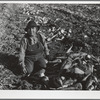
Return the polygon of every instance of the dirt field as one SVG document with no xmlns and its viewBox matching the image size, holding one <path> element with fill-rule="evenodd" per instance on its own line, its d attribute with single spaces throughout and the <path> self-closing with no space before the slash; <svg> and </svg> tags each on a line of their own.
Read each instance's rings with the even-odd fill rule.
<svg viewBox="0 0 100 100">
<path fill-rule="evenodd" d="M 1 79 L 0 88 L 2 90 L 13 90 L 15 89 L 20 90 L 24 89 L 29 90 L 37 89 L 35 90 L 51 90 L 56 89 L 61 90 L 83 90 L 81 89 L 88 90 L 92 90 L 94 89 L 99 90 L 100 72 L 99 73 L 100 67 L 99 69 L 100 63 L 100 33 L 100 5 L 94 5 L 96 4 L 90 5 L 81 5 L 61 4 L 63 5 L 58 4 L 54 5 L 55 4 L 49 5 L 50 4 L 45 5 L 39 4 L 26 4 L 28 5 L 22 4 L 19 5 L 15 4 L 0 4 L 1 5 L 0 10 L 1 11 L 0 16 L 2 19 L 1 18 L 0 22 L 3 23 L 0 27 L 1 34 L 0 39 L 0 81 Z M 42 23 L 40 31 L 42 31 L 43 35 L 47 36 L 49 35 L 48 31 L 49 27 L 45 24 L 48 19 L 49 19 L 56 24 L 57 28 L 65 28 L 67 32 L 68 31 L 71 30 L 70 36 L 71 40 L 58 41 L 54 41 L 57 39 L 55 37 L 48 46 L 50 50 L 50 61 L 54 61 L 56 57 L 66 56 L 66 51 L 70 48 L 73 43 L 74 45 L 72 49 L 73 53 L 77 53 L 82 52 L 86 53 L 95 57 L 95 60 L 92 59 L 90 65 L 94 65 L 94 68 L 97 70 L 92 73 L 92 80 L 89 76 L 90 81 L 87 84 L 92 84 L 93 88 L 91 87 L 86 88 L 86 84 L 85 82 L 82 83 L 81 79 L 85 76 L 79 75 L 79 76 L 73 73 L 70 74 L 65 72 L 62 73 L 66 80 L 64 80 L 64 84 L 60 80 L 58 76 L 59 76 L 60 69 L 64 61 L 63 59 L 61 64 L 47 64 L 47 67 L 46 74 L 50 79 L 49 83 L 50 87 L 46 86 L 43 82 L 40 83 L 30 78 L 29 79 L 25 78 L 20 79 L 19 75 L 21 75 L 21 70 L 19 66 L 18 65 L 18 53 L 19 45 L 20 41 L 24 34 L 24 29 L 28 19 L 26 18 L 32 17 L 33 19 L 34 15 L 36 21 L 41 24 Z M 85 46 L 84 46 L 77 42 L 76 41 L 77 40 L 82 41 L 85 45 L 85 43 L 89 45 Z M 96 77 L 98 81 L 97 82 L 93 82 L 93 84 L 90 82 Z M 65 85 L 69 85 L 67 87 L 63 87 L 62 84 Z M 72 39 L 75 40 L 75 42 L 72 41 Z M 75 79 L 77 79 L 77 83 L 76 81 Z"/>
</svg>

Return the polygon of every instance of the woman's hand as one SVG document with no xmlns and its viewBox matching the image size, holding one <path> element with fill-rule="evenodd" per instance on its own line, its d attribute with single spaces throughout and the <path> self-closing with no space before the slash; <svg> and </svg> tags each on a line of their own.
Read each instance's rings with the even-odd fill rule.
<svg viewBox="0 0 100 100">
<path fill-rule="evenodd" d="M 27 74 L 27 69 L 26 71 L 25 65 L 22 70 L 24 74 Z"/>
<path fill-rule="evenodd" d="M 25 69 L 25 64 L 21 62 L 20 65 L 24 74 L 28 73 L 27 72 L 26 67 Z"/>
</svg>

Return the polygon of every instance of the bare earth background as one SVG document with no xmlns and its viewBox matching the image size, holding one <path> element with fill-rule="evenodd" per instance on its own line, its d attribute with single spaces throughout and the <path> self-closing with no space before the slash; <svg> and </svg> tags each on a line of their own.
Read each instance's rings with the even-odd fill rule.
<svg viewBox="0 0 100 100">
<path fill-rule="evenodd" d="M 9 4 L 3 3 L 5 4 L 0 4 L 0 89 L 7 90 L 11 90 L 16 89 L 20 90 L 25 89 L 30 90 L 37 89 L 41 89 L 41 85 L 36 83 L 32 84 L 26 80 L 18 78 L 18 74 L 19 76 L 21 72 L 21 70 L 18 65 L 18 50 L 20 41 L 24 34 L 24 29 L 27 23 L 27 18 L 31 17 L 35 19 L 39 24 L 44 25 L 50 18 L 54 23 L 56 19 L 56 23 L 57 27 L 64 28 L 67 30 L 71 29 L 72 31 L 71 36 L 75 38 L 75 39 L 79 39 L 83 41 L 84 43 L 88 43 L 89 45 L 89 49 L 84 49 L 83 51 L 94 56 L 99 59 L 100 55 L 100 5 L 94 4 L 86 4 L 88 5 L 82 4 Z M 48 45 L 50 50 L 50 59 L 52 60 L 59 53 L 64 55 L 69 46 L 65 47 L 67 46 L 63 43 L 53 41 L 52 43 Z M 48 67 L 47 71 L 47 75 L 51 76 L 50 75 L 59 73 L 59 70 L 61 66 L 59 65 L 60 66 L 54 68 Z M 43 35 L 48 36 L 48 32 L 47 31 L 49 27 L 45 26 L 44 26 L 40 29 L 43 33 Z M 98 80 L 100 79 L 99 70 L 100 69 L 98 66 L 98 70 L 96 73 L 97 78 L 98 76 Z M 79 46 L 75 47 L 73 51 L 76 52 L 80 49 L 77 47 Z M 89 36 L 87 37 L 89 38 L 84 38 L 85 35 Z M 46 87 L 42 87 L 43 89 Z M 69 45 L 71 45 L 70 42 Z"/>
</svg>

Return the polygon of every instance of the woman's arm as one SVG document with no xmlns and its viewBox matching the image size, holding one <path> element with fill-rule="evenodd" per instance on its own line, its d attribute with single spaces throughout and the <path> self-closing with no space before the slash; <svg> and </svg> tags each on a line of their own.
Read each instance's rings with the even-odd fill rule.
<svg viewBox="0 0 100 100">
<path fill-rule="evenodd" d="M 22 38 L 21 43 L 20 41 L 20 46 L 19 59 L 19 63 L 20 65 L 23 69 L 24 71 L 25 67 L 25 53 L 27 45 L 27 43 L 26 38 Z"/>
</svg>

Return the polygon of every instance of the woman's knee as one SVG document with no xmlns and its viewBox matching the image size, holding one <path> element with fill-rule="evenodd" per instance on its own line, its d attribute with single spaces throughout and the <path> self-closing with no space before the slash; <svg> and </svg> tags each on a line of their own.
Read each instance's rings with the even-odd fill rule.
<svg viewBox="0 0 100 100">
<path fill-rule="evenodd" d="M 40 66 L 40 67 L 45 69 L 47 66 L 44 58 L 40 58 L 38 62 Z"/>
<path fill-rule="evenodd" d="M 33 72 L 34 64 L 32 62 L 26 61 L 25 65 L 26 67 L 27 73 L 30 74 Z"/>
</svg>

